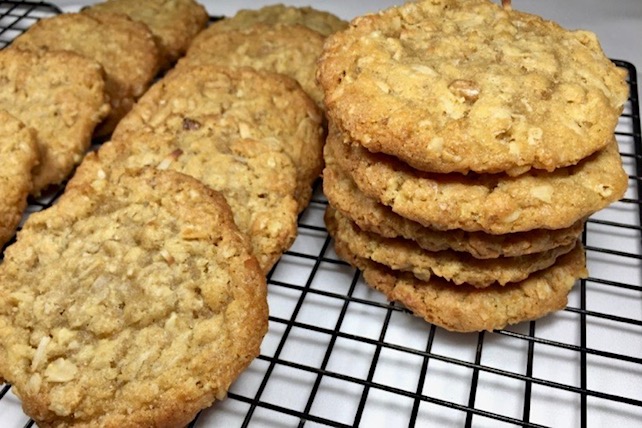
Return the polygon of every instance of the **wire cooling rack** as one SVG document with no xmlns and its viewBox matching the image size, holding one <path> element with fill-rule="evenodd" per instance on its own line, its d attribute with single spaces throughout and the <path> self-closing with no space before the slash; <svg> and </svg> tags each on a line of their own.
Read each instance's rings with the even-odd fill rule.
<svg viewBox="0 0 642 428">
<path fill-rule="evenodd" d="M 270 325 L 260 355 L 232 386 L 227 398 L 201 413 L 189 426 L 262 427 L 496 427 L 500 426 L 561 427 L 642 426 L 642 219 L 640 181 L 642 174 L 642 149 L 637 81 L 634 66 L 626 61 L 614 61 L 629 72 L 630 97 L 615 133 L 631 183 L 624 199 L 591 217 L 583 234 L 590 277 L 577 283 L 570 295 L 568 308 L 537 321 L 519 324 L 502 331 L 462 334 L 452 333 L 423 322 L 398 305 L 390 303 L 363 283 L 359 272 L 337 258 L 322 220 L 327 203 L 318 182 L 314 199 L 299 220 L 299 238 L 269 274 Z M 0 48 L 4 46 L 38 19 L 61 12 L 57 7 L 35 2 L 0 2 Z M 34 425 L 22 411 L 9 385 L 0 386 L 0 427 L 21 427 Z M 63 191 L 63 186 L 30 203 L 28 213 L 49 207 Z"/>
</svg>

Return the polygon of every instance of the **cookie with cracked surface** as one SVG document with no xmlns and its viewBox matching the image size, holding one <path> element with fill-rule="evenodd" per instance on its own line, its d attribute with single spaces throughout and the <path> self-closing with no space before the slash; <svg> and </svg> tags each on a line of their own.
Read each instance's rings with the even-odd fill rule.
<svg viewBox="0 0 642 428">
<path fill-rule="evenodd" d="M 106 80 L 105 88 L 110 100 L 111 110 L 109 115 L 96 131 L 97 135 L 108 135 L 118 122 L 131 108 L 137 98 L 141 96 L 149 86 L 159 69 L 159 56 L 157 47 L 152 34 L 145 24 L 134 21 L 122 14 L 103 13 L 99 14 L 75 13 L 66 13 L 40 20 L 12 42 L 12 45 L 22 49 L 55 51 L 62 50 L 71 51 L 96 61 L 104 68 Z"/>
<path fill-rule="evenodd" d="M 349 29 L 330 36 L 319 62 L 318 79 L 325 93 L 324 101 L 330 119 L 336 122 L 349 139 L 358 142 L 372 151 L 391 154 L 418 169 L 430 172 L 491 173 L 506 172 L 516 176 L 532 168 L 550 171 L 576 163 L 608 145 L 628 94 L 625 71 L 616 67 L 604 54 L 595 35 L 587 31 L 570 31 L 534 15 L 506 9 L 488 0 L 423 0 L 355 19 Z"/>
<path fill-rule="evenodd" d="M 281 25 L 254 24 L 246 28 L 221 32 L 212 26 L 200 33 L 194 40 L 184 58 L 180 60 L 179 66 L 189 66 L 201 64 L 210 64 L 235 67 L 247 66 L 260 70 L 284 74 L 295 79 L 315 102 L 321 106 L 323 94 L 315 79 L 316 62 L 322 50 L 325 37 L 319 33 L 301 25 Z"/>
<path fill-rule="evenodd" d="M 362 271 L 365 282 L 371 287 L 383 293 L 389 300 L 401 303 L 415 315 L 429 322 L 451 331 L 461 332 L 488 331 L 505 328 L 506 326 L 543 317 L 566 306 L 569 293 L 577 279 L 587 277 L 583 247 L 578 241 L 577 246 L 569 253 L 559 258 L 556 264 L 530 276 L 524 281 L 506 286 L 497 286 L 481 289 L 471 287 L 457 286 L 438 278 L 433 278 L 429 281 L 422 281 L 410 274 L 395 272 L 384 266 L 352 254 L 345 246 L 334 243 L 338 255 Z"/>
<path fill-rule="evenodd" d="M 424 226 L 442 230 L 461 229 L 467 231 L 480 231 L 492 234 L 503 234 L 529 231 L 535 229 L 560 229 L 570 227 L 576 222 L 620 199 L 628 186 L 628 178 L 623 169 L 617 143 L 614 138 L 606 148 L 575 165 L 550 172 L 533 170 L 514 178 L 505 174 L 435 174 L 418 171 L 390 156 L 372 153 L 359 146 L 344 143 L 331 130 L 325 149 L 325 155 L 342 168 L 354 181 L 361 191 L 389 207 L 397 214 L 420 223 Z"/>
<path fill-rule="evenodd" d="M 0 270 L 0 377 L 11 383 L 25 410 L 41 426 L 125 426 L 185 426 L 200 409 L 223 397 L 230 385 L 258 354 L 267 326 L 266 283 L 246 239 L 234 225 L 231 213 L 223 197 L 192 178 L 176 172 L 148 168 L 112 177 L 107 173 L 102 179 L 67 190 L 55 206 L 30 216 L 15 243 L 7 249 Z"/>
<path fill-rule="evenodd" d="M 353 181 L 333 164 L 327 162 L 323 174 L 323 185 L 324 193 L 333 207 L 354 222 L 362 230 L 378 234 L 385 238 L 404 238 L 414 241 L 422 248 L 429 251 L 451 250 L 468 253 L 479 259 L 521 256 L 545 251 L 574 243 L 583 231 L 584 221 L 580 220 L 568 228 L 557 230 L 538 229 L 525 232 L 500 235 L 493 235 L 481 232 L 468 232 L 456 229 L 444 231 L 425 227 L 418 223 L 400 216 L 384 205 L 359 191 Z"/>
<path fill-rule="evenodd" d="M 234 141 L 250 140 L 286 154 L 291 158 L 296 168 L 295 177 L 297 186 L 294 194 L 301 211 L 307 206 L 312 193 L 312 184 L 322 170 L 323 159 L 322 148 L 324 143 L 323 114 L 294 79 L 274 73 L 263 72 L 250 68 L 235 68 L 207 65 L 189 67 L 177 67 L 151 88 L 138 102 L 132 110 L 119 124 L 113 134 L 112 139 L 121 139 L 126 134 L 150 132 L 169 135 L 207 135 L 208 144 L 226 145 Z"/>
<path fill-rule="evenodd" d="M 280 4 L 275 4 L 256 9 L 243 9 L 238 11 L 234 16 L 215 22 L 211 26 L 214 31 L 225 31 L 242 29 L 253 25 L 257 23 L 262 23 L 271 25 L 278 24 L 286 24 L 290 25 L 297 24 L 303 25 L 325 36 L 344 29 L 348 27 L 348 22 L 329 12 L 320 10 L 307 6 L 298 7 Z"/>
<path fill-rule="evenodd" d="M 187 131 L 179 136 L 149 133 L 132 134 L 121 140 L 113 140 L 102 145 L 98 152 L 88 154 L 69 183 L 68 188 L 101 179 L 106 170 L 114 174 L 120 169 L 151 167 L 174 170 L 191 176 L 224 195 L 234 214 L 234 219 L 240 230 L 248 236 L 254 253 L 264 273 L 270 269 L 295 240 L 297 231 L 297 205 L 293 196 L 295 189 L 295 170 L 290 158 L 255 141 L 236 140 L 217 145 L 207 127 L 202 127 L 203 132 Z"/>
<path fill-rule="evenodd" d="M 488 259 L 477 259 L 467 254 L 448 250 L 434 252 L 424 250 L 413 241 L 400 238 L 385 238 L 373 233 L 360 230 L 353 222 L 329 206 L 324 217 L 329 232 L 335 241 L 344 246 L 354 255 L 386 266 L 396 271 L 409 272 L 422 281 L 428 281 L 435 276 L 444 279 L 456 286 L 464 285 L 479 288 L 486 288 L 498 284 L 502 286 L 524 280 L 530 275 L 553 265 L 558 258 L 572 250 L 577 242 L 543 252 L 523 256 Z"/>
<path fill-rule="evenodd" d="M 94 129 L 108 113 L 109 107 L 104 90 L 104 76 L 100 65 L 94 61 L 70 52 L 32 52 L 11 48 L 0 51 L 0 107 L 34 130 L 40 154 L 40 161 L 33 172 L 33 181 L 32 194 L 39 195 L 47 186 L 60 183 L 69 175 L 80 161 L 89 147 Z"/>
<path fill-rule="evenodd" d="M 95 4 L 83 11 L 93 13 L 100 13 L 104 12 L 125 14 L 134 20 L 146 24 L 153 34 L 159 48 L 162 69 L 168 68 L 185 53 L 193 38 L 207 25 L 209 18 L 208 13 L 202 5 L 192 0 L 149 0 L 142 2 L 136 2 L 129 0 L 108 0 L 104 2 Z"/>
<path fill-rule="evenodd" d="M 27 198 L 32 188 L 32 171 L 39 161 L 39 152 L 34 131 L 26 126 L 19 120 L 4 110 L 0 110 L 0 157 L 4 166 L 0 171 L 0 226 L 0 248 L 12 238 L 15 233 L 27 205 Z"/>
</svg>

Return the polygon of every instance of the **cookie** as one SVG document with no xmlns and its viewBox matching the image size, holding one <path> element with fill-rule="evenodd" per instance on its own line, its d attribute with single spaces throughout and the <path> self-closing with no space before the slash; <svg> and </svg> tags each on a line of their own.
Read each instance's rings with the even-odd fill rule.
<svg viewBox="0 0 642 428">
<path fill-rule="evenodd" d="M 192 0 L 149 0 L 142 2 L 136 2 L 128 0 L 108 0 L 102 3 L 95 4 L 84 10 L 91 13 L 100 13 L 104 12 L 125 14 L 134 20 L 146 24 L 153 34 L 159 48 L 162 69 L 168 68 L 185 53 L 193 38 L 207 25 L 209 18 L 208 13 L 202 5 Z"/>
<path fill-rule="evenodd" d="M 480 288 L 484 288 L 497 284 L 502 286 L 524 280 L 533 273 L 552 266 L 558 257 L 569 252 L 574 248 L 576 241 L 569 245 L 556 248 L 544 252 L 514 257 L 503 257 L 492 259 L 477 259 L 469 255 L 449 250 L 435 252 L 423 250 L 413 241 L 400 238 L 385 238 L 373 233 L 362 231 L 351 221 L 329 206 L 326 212 L 325 221 L 329 232 L 335 241 L 344 246 L 354 255 L 382 264 L 396 271 L 410 272 L 416 277 L 424 281 L 429 281 L 434 277 L 442 278 L 458 286 L 465 285 Z"/>
<path fill-rule="evenodd" d="M 32 188 L 32 170 L 37 164 L 39 160 L 39 153 L 35 133 L 32 129 L 28 128 L 20 121 L 4 110 L 0 110 L 0 157 L 3 163 L 3 167 L 0 171 L 0 224 L 0 248 L 12 238 L 22 218 L 23 213 L 27 205 L 27 198 Z"/>
<path fill-rule="evenodd" d="M 533 170 L 514 178 L 504 174 L 435 174 L 420 172 L 390 156 L 372 153 L 358 146 L 343 143 L 331 129 L 324 155 L 337 165 L 352 178 L 363 193 L 390 207 L 395 213 L 431 228 L 443 230 L 460 229 L 471 232 L 480 231 L 492 234 L 503 234 L 529 231 L 535 229 L 560 229 L 570 227 L 578 221 L 618 200 L 626 191 L 628 180 L 623 168 L 615 139 L 604 149 L 574 166 L 559 169 L 552 172 Z"/>
<path fill-rule="evenodd" d="M 577 279 L 587 277 L 584 252 L 579 241 L 574 250 L 558 259 L 557 263 L 549 268 L 531 275 L 524 281 L 503 287 L 497 285 L 489 288 L 477 289 L 473 287 L 455 286 L 448 282 L 434 277 L 429 281 L 422 281 L 410 274 L 394 272 L 384 266 L 352 254 L 344 246 L 334 243 L 338 255 L 363 271 L 363 278 L 369 286 L 383 293 L 389 300 L 401 303 L 415 315 L 429 322 L 451 331 L 466 332 L 501 329 L 516 323 L 540 318 L 552 312 L 563 309 L 567 303 L 569 293 Z"/>
<path fill-rule="evenodd" d="M 123 15 L 107 13 L 96 14 L 76 13 L 67 13 L 39 20 L 24 33 L 13 41 L 12 45 L 23 49 L 38 50 L 65 50 L 74 52 L 96 61 L 104 68 L 106 78 L 105 89 L 109 97 L 111 108 L 110 115 L 97 131 L 97 135 L 105 135 L 110 133 L 121 118 L 129 111 L 136 99 L 144 93 L 159 69 L 159 54 L 152 35 L 146 25 L 134 21 Z"/>
<path fill-rule="evenodd" d="M 94 61 L 70 52 L 30 52 L 13 48 L 0 50 L 0 79 L 3 83 L 0 87 L 0 108 L 5 110 L 35 131 L 40 157 L 40 162 L 33 171 L 33 181 L 32 194 L 39 195 L 48 185 L 61 183 L 72 171 L 75 166 L 80 162 L 90 144 L 92 135 L 96 126 L 108 113 L 109 107 L 104 91 L 105 84 L 102 70 L 99 64 Z"/>
<path fill-rule="evenodd" d="M 228 141 L 226 147 L 219 147 L 211 140 L 213 135 L 204 128 L 204 132 L 188 131 L 178 136 L 149 133 L 132 135 L 122 140 L 115 140 L 103 144 L 98 153 L 92 153 L 86 156 L 67 188 L 98 180 L 109 170 L 114 174 L 120 169 L 151 167 L 174 170 L 191 176 L 224 195 L 233 212 L 235 221 L 241 231 L 248 235 L 252 249 L 264 273 L 268 272 L 280 257 L 293 243 L 297 232 L 297 205 L 293 196 L 295 189 L 295 169 L 288 157 L 255 141 Z"/>
<path fill-rule="evenodd" d="M 220 32 L 213 26 L 203 31 L 195 38 L 186 55 L 178 65 L 210 64 L 235 67 L 248 66 L 260 70 L 284 74 L 294 78 L 315 102 L 321 106 L 323 94 L 315 79 L 316 62 L 322 50 L 325 37 L 319 33 L 301 25 L 281 25 L 255 24 L 242 29 Z"/>
<path fill-rule="evenodd" d="M 333 208 L 352 220 L 362 230 L 378 234 L 385 238 L 405 238 L 413 241 L 420 247 L 428 251 L 451 250 L 468 253 L 478 259 L 520 256 L 537 253 L 572 244 L 577 240 L 583 229 L 584 221 L 578 221 L 568 228 L 557 230 L 538 229 L 526 232 L 498 235 L 493 235 L 480 232 L 468 232 L 456 229 L 445 231 L 428 228 L 418 223 L 400 216 L 384 205 L 360 192 L 352 180 L 332 164 L 326 163 L 323 175 L 323 191 Z"/>
<path fill-rule="evenodd" d="M 190 177 L 171 171 L 145 169 L 103 179 L 67 190 L 55 206 L 29 217 L 15 244 L 7 248 L 0 272 L 0 375 L 21 399 L 25 411 L 40 426 L 185 426 L 200 409 L 223 397 L 231 383 L 258 354 L 260 344 L 267 329 L 268 314 L 265 280 L 244 236 L 237 229 L 223 197 Z"/>
<path fill-rule="evenodd" d="M 153 86 L 121 122 L 113 134 L 112 139 L 122 139 L 125 134 L 145 132 L 174 135 L 182 135 L 189 131 L 196 135 L 207 134 L 205 144 L 227 144 L 237 140 L 251 140 L 280 151 L 291 158 L 296 168 L 296 189 L 295 196 L 301 211 L 306 207 L 311 196 L 313 182 L 320 174 L 323 162 L 322 148 L 324 143 L 323 116 L 319 109 L 294 80 L 274 73 L 262 72 L 249 68 L 236 69 L 209 65 L 176 68 L 161 81 Z"/>
<path fill-rule="evenodd" d="M 282 23 L 290 25 L 297 24 L 303 25 L 325 36 L 344 29 L 348 26 L 348 22 L 329 12 L 320 10 L 307 6 L 299 7 L 280 4 L 275 4 L 256 9 L 243 9 L 238 11 L 234 16 L 215 22 L 211 26 L 214 31 L 225 31 L 243 29 L 257 23 L 263 23 L 271 25 Z"/>
<path fill-rule="evenodd" d="M 595 35 L 587 31 L 570 31 L 534 15 L 506 9 L 489 0 L 422 0 L 355 19 L 349 29 L 330 36 L 319 62 L 318 79 L 325 93 L 324 101 L 328 114 L 349 140 L 359 143 L 371 151 L 393 155 L 417 169 L 440 173 L 461 172 L 521 174 L 532 168 L 549 171 L 574 164 L 609 145 L 628 93 L 624 70 L 616 67 L 604 54 Z"/>
</svg>

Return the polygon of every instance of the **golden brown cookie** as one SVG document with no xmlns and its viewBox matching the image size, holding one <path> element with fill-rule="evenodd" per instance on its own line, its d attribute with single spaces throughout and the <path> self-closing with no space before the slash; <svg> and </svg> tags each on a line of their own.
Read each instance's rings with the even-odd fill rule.
<svg viewBox="0 0 642 428">
<path fill-rule="evenodd" d="M 431 323 L 451 331 L 466 332 L 501 329 L 509 325 L 542 317 L 552 312 L 563 309 L 567 303 L 567 296 L 577 279 L 587 277 L 583 247 L 578 243 L 574 250 L 560 258 L 555 265 L 532 275 L 524 281 L 506 286 L 497 286 L 481 289 L 463 286 L 456 286 L 444 280 L 433 278 L 429 281 L 422 281 L 410 274 L 394 272 L 384 266 L 352 254 L 343 246 L 334 244 L 338 255 L 363 271 L 363 278 L 369 286 L 383 293 L 389 300 L 401 303 L 416 315 Z"/>
<path fill-rule="evenodd" d="M 64 180 L 81 160 L 90 144 L 92 135 L 96 126 L 108 114 L 109 108 L 104 91 L 105 84 L 102 70 L 99 64 L 94 61 L 70 52 L 28 52 L 13 48 L 0 51 L 0 79 L 3 83 L 0 87 L 0 109 L 4 109 L 35 131 L 41 159 L 34 171 L 32 194 L 39 195 L 49 184 L 58 184 Z"/>
<path fill-rule="evenodd" d="M 282 25 L 255 24 L 238 30 L 218 31 L 216 27 L 212 26 L 202 32 L 195 38 L 186 55 L 178 64 L 182 66 L 209 64 L 236 67 L 247 66 L 260 70 L 284 74 L 298 81 L 306 92 L 317 104 L 321 105 L 323 94 L 315 79 L 316 62 L 322 50 L 325 37 L 317 32 L 301 25 Z"/>
<path fill-rule="evenodd" d="M 382 264 L 396 271 L 410 272 L 422 281 L 429 281 L 434 277 L 442 278 L 458 286 L 464 285 L 479 288 L 485 288 L 496 285 L 504 286 L 524 280 L 533 273 L 547 268 L 554 264 L 557 258 L 573 249 L 576 242 L 543 252 L 523 256 L 488 259 L 477 259 L 465 253 L 446 250 L 435 252 L 423 250 L 413 241 L 400 238 L 385 238 L 373 233 L 360 230 L 355 224 L 328 205 L 325 218 L 328 231 L 335 241 L 356 256 Z"/>
<path fill-rule="evenodd" d="M 105 89 L 109 97 L 111 108 L 110 115 L 97 131 L 98 135 L 105 135 L 111 132 L 120 119 L 128 112 L 137 98 L 143 94 L 159 70 L 159 54 L 151 32 L 144 24 L 131 20 L 126 15 L 107 13 L 96 14 L 76 13 L 66 13 L 37 21 L 23 34 L 14 40 L 12 45 L 23 49 L 38 50 L 62 50 L 71 51 L 96 61 L 104 68 L 106 77 Z"/>
<path fill-rule="evenodd" d="M 39 154 L 35 132 L 26 126 L 19 120 L 4 110 L 0 110 L 0 158 L 4 167 L 0 170 L 0 248 L 12 238 L 22 218 L 23 213 L 27 205 L 27 198 L 32 188 L 32 171 L 39 161 Z"/>
<path fill-rule="evenodd" d="M 595 35 L 587 31 L 569 31 L 533 15 L 503 8 L 491 0 L 422 0 L 355 19 L 349 28 L 330 37 L 319 62 L 318 79 L 324 91 L 328 115 L 346 135 L 346 139 L 360 143 L 371 151 L 394 155 L 415 168 L 431 172 L 492 173 L 503 172 L 518 175 L 532 168 L 550 171 L 574 164 L 608 145 L 628 94 L 624 70 L 616 67 L 604 54 Z"/>
<path fill-rule="evenodd" d="M 503 234 L 528 231 L 535 229 L 560 229 L 570 227 L 578 221 L 618 200 L 626 191 L 628 178 L 622 167 L 617 143 L 614 138 L 606 148 L 584 160 L 576 166 L 561 168 L 552 172 L 533 170 L 514 178 L 504 174 L 430 174 L 416 170 L 390 156 L 372 153 L 358 146 L 343 143 L 331 129 L 325 150 L 325 156 L 338 164 L 355 182 L 361 191 L 389 207 L 397 214 L 420 223 L 424 226 L 442 230 L 461 229 L 467 231 L 481 231 L 492 234 Z"/>
<path fill-rule="evenodd" d="M 126 134 L 145 132 L 170 135 L 183 135 L 187 132 L 197 135 L 207 134 L 205 144 L 226 145 L 238 140 L 250 140 L 286 154 L 291 158 L 296 168 L 296 178 L 297 187 L 295 195 L 301 211 L 306 207 L 311 195 L 313 182 L 319 175 L 322 169 L 322 149 L 324 141 L 323 116 L 319 109 L 294 80 L 286 76 L 244 68 L 238 69 L 208 65 L 176 68 L 161 81 L 152 87 L 114 131 L 113 139 L 127 138 Z"/>
<path fill-rule="evenodd" d="M 123 139 L 104 143 L 97 153 L 91 153 L 86 157 L 69 183 L 68 188 L 101 179 L 105 171 L 117 171 L 123 168 L 138 168 L 147 166 L 178 171 L 198 179 L 211 188 L 222 193 L 231 207 L 235 221 L 241 231 L 249 237 L 252 249 L 263 271 L 267 273 L 285 251 L 289 248 L 296 238 L 297 205 L 293 195 L 296 187 L 295 178 L 296 172 L 289 157 L 251 140 L 236 140 L 218 144 L 212 134 L 204 126 L 201 132 L 190 130 L 178 136 L 149 133 L 130 134 Z"/>
<path fill-rule="evenodd" d="M 320 10 L 307 6 L 299 7 L 280 4 L 275 4 L 256 9 L 243 9 L 239 11 L 233 16 L 216 22 L 211 25 L 215 31 L 221 31 L 236 30 L 248 27 L 258 23 L 262 23 L 272 25 L 281 23 L 290 25 L 295 24 L 303 25 L 324 35 L 327 36 L 337 31 L 344 29 L 348 26 L 348 22 L 341 19 L 335 15 L 329 12 Z"/>
<path fill-rule="evenodd" d="M 438 230 L 425 227 L 418 223 L 400 216 L 384 205 L 359 191 L 353 181 L 333 164 L 326 162 L 323 174 L 323 187 L 324 193 L 334 208 L 353 221 L 362 230 L 375 233 L 387 238 L 403 238 L 413 240 L 422 248 L 429 251 L 451 250 L 469 253 L 475 258 L 482 259 L 519 256 L 541 252 L 574 243 L 582 232 L 584 224 L 583 220 L 578 221 L 568 228 L 556 230 L 538 229 L 525 232 L 500 235 L 493 235 L 481 232 L 467 232 L 459 229 L 447 230 Z"/>
<path fill-rule="evenodd" d="M 12 384 L 12 390 L 20 397 L 25 411 L 41 427 L 58 426 L 91 427 L 184 426 L 203 408 L 223 397 L 230 385 L 259 353 L 259 347 L 267 328 L 266 282 L 244 236 L 237 229 L 223 197 L 190 177 L 171 171 L 146 169 L 112 177 L 106 174 L 102 179 L 67 190 L 55 206 L 31 216 L 20 233 L 17 242 L 7 249 L 0 270 L 0 377 Z"/>
<path fill-rule="evenodd" d="M 158 46 L 161 59 L 161 68 L 167 68 L 185 53 L 193 38 L 207 25 L 209 17 L 205 8 L 194 0 L 148 0 L 144 1 L 118 0 L 108 0 L 102 3 L 95 4 L 84 10 L 91 13 L 96 12 L 120 13 L 128 16 L 132 19 L 146 24 L 153 34 Z"/>
</svg>

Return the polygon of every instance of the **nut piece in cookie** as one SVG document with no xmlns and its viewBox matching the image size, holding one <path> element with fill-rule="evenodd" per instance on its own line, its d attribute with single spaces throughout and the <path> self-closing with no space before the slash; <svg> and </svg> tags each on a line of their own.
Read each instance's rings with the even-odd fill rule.
<svg viewBox="0 0 642 428">
<path fill-rule="evenodd" d="M 132 19 L 146 24 L 153 34 L 159 48 L 162 69 L 168 69 L 180 57 L 185 53 L 193 38 L 207 25 L 209 18 L 208 13 L 202 5 L 193 0 L 150 0 L 142 1 L 120 0 L 108 0 L 102 3 L 96 3 L 83 11 L 91 13 L 118 13 L 127 15 Z"/>
<path fill-rule="evenodd" d="M 39 52 L 25 51 L 15 48 L 0 50 L 0 79 L 3 83 L 0 87 L 0 107 L 34 130 L 40 154 L 40 162 L 34 170 L 32 194 L 39 195 L 48 185 L 61 183 L 80 161 L 89 147 L 94 129 L 108 113 L 109 107 L 105 94 L 105 84 L 103 71 L 99 64 L 92 60 L 70 52 Z"/>
<path fill-rule="evenodd" d="M 96 61 L 104 68 L 106 79 L 105 88 L 111 104 L 110 115 L 97 131 L 97 135 L 105 135 L 110 133 L 121 118 L 130 110 L 136 99 L 144 93 L 159 70 L 159 58 L 158 49 L 151 33 L 146 25 L 132 20 L 125 15 L 108 13 L 98 14 L 74 13 L 66 13 L 38 21 L 23 34 L 14 40 L 12 45 L 22 49 L 56 51 L 60 50 L 71 51 Z"/>
<path fill-rule="evenodd" d="M 265 279 L 244 237 L 236 227 L 224 198 L 193 178 L 176 172 L 149 168 L 110 175 L 107 171 L 100 179 L 67 190 L 53 207 L 30 216 L 14 244 L 7 248 L 0 270 L 0 377 L 11 383 L 25 410 L 40 426 L 94 427 L 185 426 L 199 410 L 224 397 L 230 385 L 258 354 L 260 345 L 267 328 L 268 314 Z"/>
<path fill-rule="evenodd" d="M 4 110 L 0 110 L 0 158 L 3 166 L 0 170 L 0 248 L 12 238 L 21 220 L 24 211 L 27 205 L 27 198 L 32 188 L 32 171 L 39 161 L 39 152 L 35 132 L 26 126 L 16 118 Z"/>
</svg>

